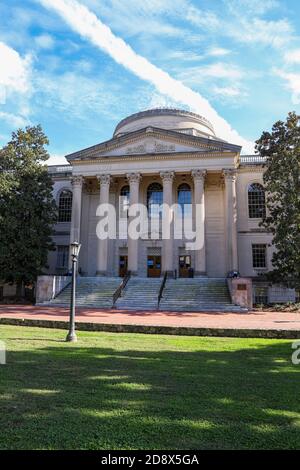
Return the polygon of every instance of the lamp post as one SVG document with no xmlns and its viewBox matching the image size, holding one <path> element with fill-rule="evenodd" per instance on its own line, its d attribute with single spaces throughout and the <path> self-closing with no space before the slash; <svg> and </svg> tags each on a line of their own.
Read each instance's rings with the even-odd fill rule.
<svg viewBox="0 0 300 470">
<path fill-rule="evenodd" d="M 66 338 L 66 342 L 77 342 L 77 337 L 75 331 L 75 308 L 76 286 L 76 276 L 77 270 L 76 266 L 78 261 L 78 257 L 81 246 L 78 242 L 74 242 L 70 244 L 72 260 L 72 274 L 71 289 L 70 310 L 69 331 Z"/>
</svg>

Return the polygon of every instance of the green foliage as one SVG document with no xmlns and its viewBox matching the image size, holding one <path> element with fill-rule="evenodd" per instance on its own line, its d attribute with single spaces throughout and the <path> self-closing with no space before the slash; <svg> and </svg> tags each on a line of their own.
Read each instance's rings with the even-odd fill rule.
<svg viewBox="0 0 300 470">
<path fill-rule="evenodd" d="M 300 285 L 300 117 L 293 112 L 288 115 L 286 122 L 279 121 L 274 124 L 271 133 L 265 131 L 256 143 L 256 148 L 261 155 L 266 158 L 264 181 L 267 194 L 267 213 L 262 225 L 273 234 L 273 243 L 275 250 L 272 261 L 274 269 L 269 275 L 271 280 L 283 283 L 292 287 Z"/>
<path fill-rule="evenodd" d="M 0 152 L 0 278 L 8 282 L 14 282 L 18 284 L 33 282 L 47 264 L 47 251 L 53 249 L 52 236 L 53 226 L 57 217 L 57 209 L 52 194 L 52 182 L 45 163 L 49 157 L 45 147 L 49 142 L 40 125 L 34 127 L 28 127 L 24 130 L 20 129 L 12 135 L 12 139 Z"/>
<path fill-rule="evenodd" d="M 0 449 L 77 449 L 88 450 L 171 449 L 175 450 L 234 449 L 300 449 L 300 365 L 292 365 L 291 356 L 293 351 L 291 341 L 274 339 L 215 338 L 115 333 L 78 332 L 78 344 L 63 342 L 67 332 L 61 330 L 1 325 L 0 337 L 7 345 L 7 366 L 0 366 L 0 428 Z"/>
</svg>

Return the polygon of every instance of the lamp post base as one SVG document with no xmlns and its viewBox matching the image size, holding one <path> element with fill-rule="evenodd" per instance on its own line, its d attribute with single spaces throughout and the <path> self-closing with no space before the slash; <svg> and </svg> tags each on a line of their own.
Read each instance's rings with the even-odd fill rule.
<svg viewBox="0 0 300 470">
<path fill-rule="evenodd" d="M 75 332 L 71 333 L 72 332 L 69 332 L 66 338 L 66 342 L 77 342 L 77 336 Z"/>
</svg>

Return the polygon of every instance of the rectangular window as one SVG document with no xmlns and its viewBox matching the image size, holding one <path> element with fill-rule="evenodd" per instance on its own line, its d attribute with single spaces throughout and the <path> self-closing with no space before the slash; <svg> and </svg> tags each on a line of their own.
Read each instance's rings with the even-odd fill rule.
<svg viewBox="0 0 300 470">
<path fill-rule="evenodd" d="M 252 247 L 252 252 L 253 268 L 266 268 L 266 245 L 264 244 L 253 244 Z"/>
<path fill-rule="evenodd" d="M 268 287 L 263 286 L 259 287 L 260 286 L 254 286 L 254 304 L 268 304 Z"/>
<path fill-rule="evenodd" d="M 69 246 L 57 246 L 57 263 L 56 267 L 60 269 L 63 268 L 68 268 L 69 252 Z"/>
</svg>

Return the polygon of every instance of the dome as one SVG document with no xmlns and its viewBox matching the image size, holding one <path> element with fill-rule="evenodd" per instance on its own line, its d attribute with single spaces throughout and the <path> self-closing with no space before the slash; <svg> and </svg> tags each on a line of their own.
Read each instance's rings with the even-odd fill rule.
<svg viewBox="0 0 300 470">
<path fill-rule="evenodd" d="M 197 114 L 187 111 L 178 109 L 158 108 L 136 113 L 120 121 L 114 132 L 114 137 L 116 137 L 138 130 L 148 127 L 153 127 L 180 132 L 193 135 L 207 137 L 216 138 L 212 124 L 205 118 Z"/>
</svg>

